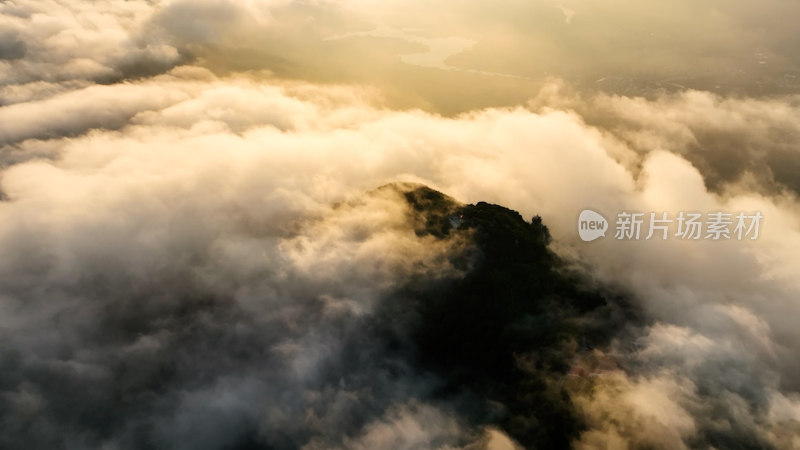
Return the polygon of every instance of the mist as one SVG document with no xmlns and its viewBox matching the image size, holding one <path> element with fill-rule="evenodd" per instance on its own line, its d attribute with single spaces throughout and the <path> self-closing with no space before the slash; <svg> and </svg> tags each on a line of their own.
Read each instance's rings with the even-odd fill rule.
<svg viewBox="0 0 800 450">
<path fill-rule="evenodd" d="M 579 448 L 791 448 L 800 445 L 798 294 L 800 231 L 796 33 L 794 2 L 688 4 L 551 2 L 417 6 L 355 2 L 141 1 L 64 2 L 7 1 L 0 6 L 0 251 L 0 443 L 7 448 L 519 448 L 538 443 Z M 761 211 L 765 221 L 758 240 L 580 241 L 576 231 L 577 214 L 588 207 L 613 219 L 619 211 Z M 553 341 L 515 332 L 543 326 L 507 317 L 498 299 L 480 326 L 470 321 L 497 295 L 513 303 L 516 294 L 492 283 L 484 301 L 459 303 L 487 272 L 513 260 L 539 268 L 511 278 L 539 294 L 524 315 L 552 322 Z M 475 42 L 432 67 L 413 63 L 435 40 L 454 38 Z M 553 407 L 555 428 L 536 424 L 545 414 L 504 390 L 506 383 Z M 492 259 L 492 246 L 507 233 L 530 252 Z M 474 350 L 475 360 L 459 359 L 450 335 Z M 445 219 L 455 213 L 482 225 L 452 228 Z M 523 241 L 536 233 L 535 215 L 547 226 L 548 240 Z M 419 206 L 421 185 L 445 194 Z M 435 299 L 446 299 L 444 311 L 470 311 L 442 320 Z M 502 340 L 475 332 L 475 327 L 503 331 Z M 576 365 L 601 376 L 569 377 Z M 535 432 L 557 428 L 563 441 Z M 373 30 L 405 30 L 387 37 Z"/>
</svg>

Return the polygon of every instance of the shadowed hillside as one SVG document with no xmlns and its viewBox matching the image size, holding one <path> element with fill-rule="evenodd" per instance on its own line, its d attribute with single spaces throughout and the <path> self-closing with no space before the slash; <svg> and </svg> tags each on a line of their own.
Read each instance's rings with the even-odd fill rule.
<svg viewBox="0 0 800 450">
<path fill-rule="evenodd" d="M 443 240 L 460 235 L 468 236 L 472 244 L 462 255 L 461 265 L 470 267 L 463 278 L 434 284 L 406 286 L 398 295 L 399 301 L 386 301 L 382 319 L 394 323 L 389 329 L 397 329 L 397 321 L 407 321 L 400 329 L 411 330 L 408 335 L 390 337 L 411 348 L 416 366 L 435 372 L 442 381 L 434 394 L 439 400 L 451 403 L 476 424 L 496 424 L 528 448 L 566 448 L 582 428 L 564 388 L 564 379 L 579 346 L 590 347 L 606 344 L 618 329 L 615 325 L 634 319 L 634 314 L 621 308 L 622 300 L 588 287 L 588 281 L 568 271 L 566 265 L 547 247 L 550 237 L 547 227 L 538 215 L 528 222 L 518 213 L 502 206 L 480 202 L 474 205 L 461 205 L 443 194 L 423 186 L 391 186 L 387 188 L 406 188 L 404 195 L 412 210 L 418 236 L 429 234 Z"/>
</svg>

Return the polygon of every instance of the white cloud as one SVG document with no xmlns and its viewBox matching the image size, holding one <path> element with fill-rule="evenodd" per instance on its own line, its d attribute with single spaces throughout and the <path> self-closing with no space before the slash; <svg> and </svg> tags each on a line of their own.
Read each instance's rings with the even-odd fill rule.
<svg viewBox="0 0 800 450">
<path fill-rule="evenodd" d="M 273 8 L 292 4 L 222 1 L 156 3 L 115 1 L 86 3 L 9 1 L 0 6 L 0 24 L 11 36 L 0 65 L 2 169 L 0 215 L 0 325 L 10 348 L 25 353 L 19 366 L 30 372 L 89 377 L 101 385 L 113 376 L 100 361 L 114 360 L 116 344 L 96 343 L 96 334 L 125 333 L 128 317 L 148 323 L 183 313 L 172 288 L 201 303 L 203 295 L 235 301 L 258 325 L 266 361 L 247 370 L 266 370 L 278 359 L 288 372 L 269 373 L 277 388 L 262 386 L 248 373 L 189 392 L 166 394 L 181 407 L 174 419 L 179 433 L 163 432 L 168 440 L 232 412 L 263 423 L 223 423 L 230 433 L 248 426 L 274 438 L 284 426 L 295 436 L 318 431 L 320 447 L 336 442 L 349 448 L 414 447 L 436 441 L 449 446 L 469 432 L 447 410 L 406 400 L 426 390 L 405 379 L 390 383 L 385 404 L 343 388 L 331 393 L 313 386 L 317 373 L 345 348 L 348 325 L 369 313 L 373 300 L 412 275 L 454 274 L 447 257 L 465 242 L 416 238 L 395 192 L 361 193 L 393 180 L 424 182 L 465 202 L 484 200 L 545 217 L 560 255 L 586 264 L 598 279 L 632 294 L 647 319 L 640 351 L 620 357 L 623 369 L 598 382 L 596 393 L 574 397 L 591 427 L 576 443 L 583 448 L 653 445 L 686 448 L 717 433 L 748 433 L 782 448 L 798 441 L 797 359 L 800 228 L 796 174 L 797 98 L 727 98 L 696 90 L 654 98 L 571 94 L 551 84 L 526 108 L 493 108 L 447 117 L 417 110 L 397 111 L 382 107 L 380 94 L 367 87 L 280 81 L 264 73 L 216 75 L 198 66 L 176 66 L 183 50 L 253 41 L 252 31 L 278 26 Z M 587 206 L 610 215 L 618 211 L 761 211 L 766 219 L 757 242 L 616 242 L 608 237 L 589 246 L 579 242 L 574 228 L 578 212 Z M 124 343 L 125 353 L 150 371 L 160 352 L 179 351 L 182 335 L 192 330 L 171 329 Z M 46 394 L 14 379 L 2 397 L 24 416 L 49 407 Z M 340 416 L 363 407 L 375 413 L 363 427 L 335 437 L 324 433 L 348 425 Z M 275 389 L 288 392 L 277 409 L 259 410 L 248 401 L 276 398 Z M 209 398 L 220 399 L 214 416 L 200 411 Z M 232 330 L 246 336 L 253 331 L 232 318 Z M 140 80 L 98 85 L 91 80 L 112 81 L 142 75 Z M 504 436 L 493 436 L 496 446 L 513 446 Z M 376 21 L 392 8 L 367 11 Z M 303 416 L 309 421 L 291 428 L 293 418 Z M 573 6 L 590 18 L 589 4 Z M 212 432 L 202 445 L 218 444 Z M 213 330 L 213 317 L 198 321 Z"/>
</svg>

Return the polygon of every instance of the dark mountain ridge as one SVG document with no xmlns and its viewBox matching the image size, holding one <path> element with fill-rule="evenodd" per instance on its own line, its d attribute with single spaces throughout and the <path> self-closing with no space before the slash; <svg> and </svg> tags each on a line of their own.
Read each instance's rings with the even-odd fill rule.
<svg viewBox="0 0 800 450">
<path fill-rule="evenodd" d="M 429 234 L 443 240 L 459 234 L 468 235 L 473 245 L 463 256 L 470 266 L 463 278 L 437 283 L 404 287 L 397 295 L 398 301 L 386 302 L 383 312 L 387 321 L 407 320 L 399 329 L 412 330 L 407 336 L 395 337 L 410 347 L 414 365 L 434 372 L 442 381 L 435 394 L 440 400 L 458 404 L 457 408 L 475 424 L 496 424 L 527 448 L 567 448 L 583 427 L 571 404 L 563 382 L 579 347 L 606 346 L 622 324 L 635 321 L 637 316 L 622 296 L 598 287 L 583 275 L 570 270 L 568 264 L 549 249 L 550 235 L 540 216 L 534 216 L 529 223 L 518 213 L 502 206 L 481 202 L 471 205 L 462 205 L 441 193 L 424 186 L 390 185 L 382 189 L 401 189 L 411 209 L 417 235 Z"/>
</svg>

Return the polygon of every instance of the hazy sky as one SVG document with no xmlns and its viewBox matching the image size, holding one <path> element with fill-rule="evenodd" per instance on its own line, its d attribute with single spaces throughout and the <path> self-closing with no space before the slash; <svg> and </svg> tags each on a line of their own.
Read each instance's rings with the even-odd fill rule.
<svg viewBox="0 0 800 450">
<path fill-rule="evenodd" d="M 351 369 L 368 381 L 362 390 L 337 385 L 321 367 L 345 359 L 347 339 L 364 339 L 354 325 L 394 288 L 416 276 L 459 276 L 444 260 L 459 242 L 430 243 L 410 233 L 399 198 L 364 193 L 393 180 L 425 183 L 466 203 L 486 200 L 518 210 L 527 218 L 540 213 L 554 236 L 553 249 L 601 282 L 630 294 L 646 316 L 635 351 L 623 339 L 600 351 L 617 356 L 626 367 L 572 398 L 589 427 L 575 441 L 576 448 L 706 447 L 715 442 L 779 448 L 800 447 L 800 329 L 800 256 L 800 42 L 798 1 L 614 1 L 396 2 L 256 0 L 144 1 L 13 0 L 0 2 L 0 362 L 0 444 L 46 448 L 65 441 L 68 448 L 134 448 L 158 442 L 167 448 L 223 448 L 253 429 L 280 448 L 426 448 L 455 448 L 471 436 L 474 448 L 514 448 L 498 429 L 470 430 L 453 409 L 424 400 L 430 381 L 409 377 L 385 381 L 367 365 Z M 577 214 L 586 206 L 602 211 L 761 211 L 765 217 L 760 240 L 744 242 L 579 242 L 575 229 Z M 182 381 L 144 392 L 100 425 L 97 412 L 117 404 L 127 388 L 158 377 L 166 361 L 173 361 Z M 211 297 L 224 299 L 215 317 L 203 309 Z"/>
</svg>

